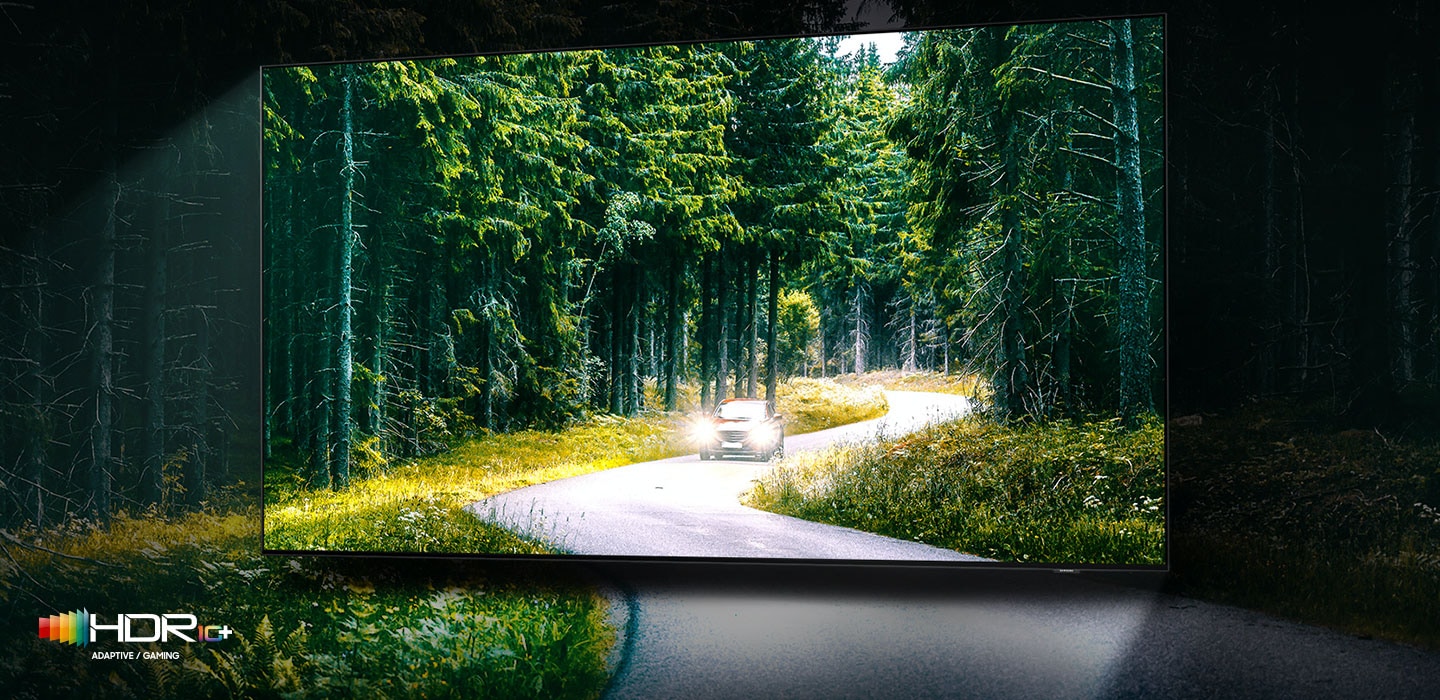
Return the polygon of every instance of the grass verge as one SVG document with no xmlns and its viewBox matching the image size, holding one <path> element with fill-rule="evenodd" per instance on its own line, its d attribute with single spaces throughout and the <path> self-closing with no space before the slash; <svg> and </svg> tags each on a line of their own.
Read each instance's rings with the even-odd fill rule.
<svg viewBox="0 0 1440 700">
<path fill-rule="evenodd" d="M 635 418 L 600 416 L 560 431 L 527 431 L 473 438 L 448 451 L 357 480 L 342 491 L 306 489 L 298 469 L 278 461 L 266 465 L 265 545 L 271 550 L 523 554 L 548 552 L 543 546 L 483 521 L 464 510 L 467 505 L 502 492 L 614 467 L 694 452 L 685 428 L 688 419 L 679 413 L 645 413 Z M 817 379 L 791 379 L 778 388 L 777 408 L 788 416 L 787 432 L 797 434 L 884 415 L 889 409 L 882 392 L 875 387 L 852 388 Z"/>
<path fill-rule="evenodd" d="M 1063 564 L 1160 564 L 1164 556 L 1164 496 L 1163 429 L 1155 419 L 1134 430 L 1123 429 L 1114 421 L 1005 427 L 981 418 L 968 418 L 931 427 L 903 438 L 873 444 L 845 446 L 786 458 L 748 494 L 748 505 L 773 512 L 925 543 L 1005 561 Z"/>
<path fill-rule="evenodd" d="M 1440 443 L 1434 437 L 1387 431 L 1347 429 L 1333 421 L 1329 408 L 1276 401 L 1253 405 L 1226 416 L 1193 416 L 1171 432 L 1173 592 L 1268 612 L 1308 623 L 1440 649 L 1440 455 Z"/>
<path fill-rule="evenodd" d="M 443 562 L 408 561 L 400 563 L 268 558 L 259 554 L 258 511 L 252 507 L 190 514 L 176 519 L 119 517 L 106 529 L 77 525 L 39 535 L 2 533 L 6 557 L 0 567 L 0 601 L 13 623 L 0 630 L 0 683 L 9 698 L 55 697 L 136 698 L 225 697 L 361 697 L 384 698 L 467 697 L 598 698 L 607 680 L 606 655 L 614 641 L 603 600 L 588 584 L 547 576 L 517 574 L 512 567 L 500 578 Z M 110 622 L 116 613 L 191 613 L 203 624 L 226 625 L 236 632 L 230 640 L 214 643 L 120 644 L 104 637 L 85 648 L 36 638 L 34 617 L 84 608 Z M 94 651 L 178 651 L 179 661 L 94 661 Z"/>
<path fill-rule="evenodd" d="M 876 387 L 889 390 L 908 391 L 919 391 L 963 395 L 982 402 L 989 399 L 989 384 L 975 375 L 944 374 L 935 372 L 888 370 L 882 370 L 859 374 L 845 374 L 835 377 L 834 381 L 842 386 L 857 387 Z"/>
</svg>

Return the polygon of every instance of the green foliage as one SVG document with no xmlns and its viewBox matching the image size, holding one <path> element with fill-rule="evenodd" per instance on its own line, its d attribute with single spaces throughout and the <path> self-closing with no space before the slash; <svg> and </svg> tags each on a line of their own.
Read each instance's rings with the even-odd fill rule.
<svg viewBox="0 0 1440 700">
<path fill-rule="evenodd" d="M 811 346 L 818 336 L 820 317 L 813 300 L 807 292 L 796 290 L 783 290 L 778 296 L 777 345 L 775 350 L 781 371 L 788 375 L 805 375 L 812 358 L 813 351 Z"/>
<path fill-rule="evenodd" d="M 1142 328 L 1155 328 L 1162 290 L 1146 280 L 1159 278 L 1162 208 L 1148 205 L 1139 241 L 1142 270 L 1127 272 L 1152 316 L 1123 326 L 1115 321 L 1121 307 L 1119 261 L 1123 256 L 1116 210 L 1115 127 L 1111 122 L 1111 30 L 1101 23 L 951 30 L 918 35 L 889 77 L 909 87 L 908 99 L 895 114 L 888 133 L 910 156 L 908 232 L 903 254 L 915 297 L 936 305 L 946 335 L 959 333 L 968 370 L 989 375 L 997 394 L 990 405 L 1005 418 L 1079 415 L 1122 408 L 1119 378 L 1123 370 L 1153 378 L 1163 344 Z M 1139 107 L 1142 124 L 1159 124 L 1159 21 L 1136 21 L 1139 35 Z M 1147 201 L 1159 201 L 1161 129 L 1142 129 L 1144 190 Z M 1114 348 L 1138 346 L 1143 362 L 1124 370 Z M 1153 391 L 1159 380 L 1139 380 Z"/>
<path fill-rule="evenodd" d="M 20 532 L 19 542 L 62 552 L 66 558 L 11 542 L 9 548 L 27 586 L 23 597 L 4 585 L 6 611 L 33 624 L 8 626 L 0 635 L 9 653 L 0 662 L 0 685 L 14 698 L 48 697 L 58 692 L 105 698 L 251 697 L 256 698 L 339 697 L 414 698 L 431 697 L 598 697 L 606 680 L 606 657 L 614 637 L 605 624 L 606 604 L 591 588 L 550 573 L 535 579 L 522 572 L 492 575 L 415 561 L 399 564 L 271 558 L 260 555 L 259 511 L 249 510 L 195 513 L 176 520 L 119 517 L 108 530 L 80 525 L 39 536 Z M 51 611 L 84 607 L 93 612 L 189 612 L 206 624 L 225 624 L 237 632 L 230 640 L 205 644 L 127 645 L 104 641 L 82 648 L 35 639 L 33 623 L 37 597 Z M 88 658 L 95 651 L 177 651 L 180 661 L 99 661 Z"/>
<path fill-rule="evenodd" d="M 982 418 L 969 418 L 929 428 L 901 439 L 787 457 L 750 492 L 749 505 L 779 513 L 926 543 L 1005 561 L 1057 564 L 1161 564 L 1164 559 L 1164 427 L 1153 418 L 1134 431 L 1120 427 L 1117 420 L 1002 426 Z"/>
</svg>

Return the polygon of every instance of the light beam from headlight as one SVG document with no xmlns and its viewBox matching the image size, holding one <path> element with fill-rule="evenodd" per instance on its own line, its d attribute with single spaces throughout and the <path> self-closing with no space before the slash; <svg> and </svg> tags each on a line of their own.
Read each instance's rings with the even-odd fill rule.
<svg viewBox="0 0 1440 700">
<path fill-rule="evenodd" d="M 693 441 L 703 444 L 715 441 L 718 437 L 718 433 L 714 423 L 707 419 L 702 418 L 693 421 L 690 427 L 690 435 Z"/>
</svg>

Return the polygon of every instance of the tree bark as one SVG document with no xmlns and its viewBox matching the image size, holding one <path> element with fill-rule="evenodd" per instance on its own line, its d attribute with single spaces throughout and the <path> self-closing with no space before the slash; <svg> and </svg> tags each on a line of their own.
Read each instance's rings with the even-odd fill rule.
<svg viewBox="0 0 1440 700">
<path fill-rule="evenodd" d="M 46 280 L 44 272 L 44 235 L 37 225 L 31 232 L 34 260 L 26 281 L 30 292 L 30 302 L 26 311 L 25 337 L 22 346 L 23 356 L 27 362 L 27 382 L 30 394 L 29 418 L 24 439 L 26 444 L 23 461 L 24 489 L 22 500 L 23 515 L 39 529 L 45 525 L 44 470 L 46 451 L 46 437 L 49 432 L 47 417 L 48 394 L 45 378 L 45 366 L 44 295 Z"/>
<path fill-rule="evenodd" d="M 765 398 L 773 410 L 776 404 L 776 396 L 778 381 L 778 355 L 777 346 L 778 308 L 778 298 L 780 283 L 780 266 L 779 253 L 772 249 L 769 256 L 769 272 L 767 290 L 767 326 L 766 339 Z M 802 359 L 804 353 L 802 348 Z"/>
<path fill-rule="evenodd" d="M 1419 87 L 1413 68 L 1392 55 L 1389 62 L 1385 93 L 1388 110 L 1386 163 L 1390 178 L 1386 202 L 1387 254 L 1387 291 L 1390 315 L 1390 367 L 1394 383 L 1398 389 L 1414 380 L 1417 327 L 1414 294 L 1419 263 L 1413 257 L 1416 228 L 1414 213 L 1419 207 L 1415 200 L 1414 169 L 1418 147 L 1416 129 L 1416 100 Z"/>
<path fill-rule="evenodd" d="M 1120 346 L 1120 399 L 1122 419 L 1128 424 L 1134 422 L 1140 414 L 1153 410 L 1150 387 L 1149 316 L 1146 271 L 1147 252 L 1138 119 L 1135 92 L 1135 53 L 1131 20 L 1125 19 L 1114 22 L 1114 39 L 1112 47 L 1112 100 L 1115 129 L 1114 140 L 1119 175 L 1117 185 L 1119 281 L 1119 297 L 1117 315 Z"/>
<path fill-rule="evenodd" d="M 664 407 L 667 412 L 676 410 L 678 395 L 678 375 L 680 367 L 679 355 L 680 349 L 680 320 L 678 311 L 679 279 L 684 267 L 675 262 L 668 279 L 668 287 L 666 317 L 664 328 Z"/>
<path fill-rule="evenodd" d="M 344 90 L 342 110 L 342 173 L 344 185 L 340 227 L 337 297 L 336 311 L 338 318 L 334 365 L 336 372 L 336 399 L 333 405 L 331 471 L 332 488 L 341 489 L 348 485 L 350 470 L 351 432 L 351 386 L 353 378 L 352 282 L 356 234 L 354 226 L 355 172 L 357 167 L 354 157 L 354 116 L 353 107 L 355 74 L 353 66 L 345 65 L 342 79 Z"/>
<path fill-rule="evenodd" d="M 643 384 L 641 376 L 640 349 L 640 319 L 643 310 L 642 295 L 644 283 L 644 273 L 637 265 L 633 273 L 633 288 L 629 320 L 629 350 L 626 380 L 627 392 L 627 416 L 636 416 L 643 406 Z"/>
<path fill-rule="evenodd" d="M 120 191 L 115 153 L 107 154 L 105 187 L 102 194 L 103 218 L 99 239 L 95 286 L 93 291 L 92 366 L 92 386 L 95 397 L 95 412 L 90 432 L 92 453 L 88 471 L 89 515 L 106 522 L 111 514 L 112 482 L 114 459 L 112 447 L 114 382 L 113 369 L 113 342 L 116 245 Z M 107 143 L 113 143 L 115 137 L 112 126 Z"/>
<path fill-rule="evenodd" d="M 712 410 L 712 382 L 714 378 L 712 359 L 714 355 L 715 337 L 713 328 L 716 320 L 716 312 L 713 300 L 712 277 L 712 270 L 715 254 L 707 253 L 702 260 L 701 306 L 700 335 L 700 362 L 701 412 Z"/>
<path fill-rule="evenodd" d="M 166 443 L 166 428 L 164 378 L 166 347 L 165 312 L 168 258 L 166 232 L 169 225 L 169 193 L 161 193 L 158 198 L 156 215 L 150 238 L 148 255 L 149 277 L 145 292 L 144 305 L 146 321 L 146 361 L 144 374 L 146 391 L 145 447 L 141 480 L 141 497 L 143 502 L 158 505 L 163 501 L 163 471 Z"/>
<path fill-rule="evenodd" d="M 727 398 L 727 377 L 729 370 L 728 364 L 729 308 L 727 290 L 729 286 L 725 274 L 725 250 L 723 244 L 717 259 L 717 336 L 718 340 L 715 400 L 717 404 Z"/>
<path fill-rule="evenodd" d="M 198 318 L 198 324 L 196 330 L 195 375 L 193 379 L 192 398 L 193 404 L 191 421 L 194 432 L 190 459 L 184 470 L 184 483 L 187 501 L 192 506 L 197 506 L 207 497 L 207 469 L 209 458 L 209 383 L 212 372 L 208 314 L 205 309 L 200 308 L 195 311 Z M 202 262 L 208 263 L 212 260 L 207 256 Z"/>
<path fill-rule="evenodd" d="M 853 370 L 856 375 L 863 374 L 866 370 L 866 360 L 868 333 L 868 324 L 864 307 L 865 285 L 864 280 L 856 280 L 852 306 L 854 318 L 853 337 Z"/>
<path fill-rule="evenodd" d="M 757 264 L 756 257 L 752 255 L 749 259 L 747 265 L 747 294 L 748 368 L 746 380 L 746 397 L 758 397 L 759 356 L 758 338 L 758 297 Z"/>
</svg>

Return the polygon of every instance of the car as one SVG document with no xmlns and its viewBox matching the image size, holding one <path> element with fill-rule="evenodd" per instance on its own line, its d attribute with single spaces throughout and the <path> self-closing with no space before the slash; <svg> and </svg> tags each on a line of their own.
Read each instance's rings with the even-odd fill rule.
<svg viewBox="0 0 1440 700">
<path fill-rule="evenodd" d="M 761 460 L 770 460 L 784 456 L 784 420 L 782 415 L 775 412 L 767 401 L 754 398 L 735 398 L 722 400 L 712 414 L 696 421 L 692 427 L 692 435 L 698 445 L 700 460 L 706 460 L 730 456 L 741 456 Z"/>
</svg>

